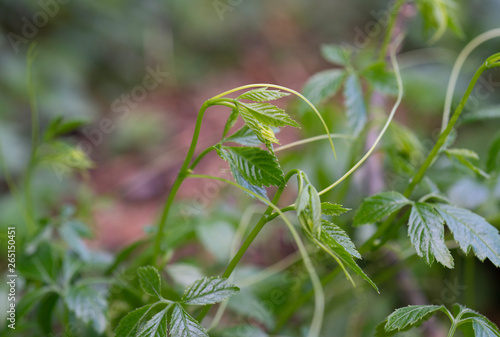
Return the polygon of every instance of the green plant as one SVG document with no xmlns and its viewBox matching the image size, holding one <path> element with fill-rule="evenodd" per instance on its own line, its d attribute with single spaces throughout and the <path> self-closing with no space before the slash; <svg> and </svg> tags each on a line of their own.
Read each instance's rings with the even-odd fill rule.
<svg viewBox="0 0 500 337">
<path fill-rule="evenodd" d="M 26 261 L 19 270 L 24 280 L 23 297 L 18 308 L 19 318 L 34 314 L 38 323 L 24 326 L 27 335 L 35 331 L 47 334 L 61 326 L 69 336 L 104 335 L 152 337 L 179 336 L 208 336 L 208 331 L 201 324 L 213 304 L 221 304 L 209 330 L 215 334 L 237 336 L 265 336 L 259 327 L 246 327 L 243 334 L 233 328 L 217 329 L 229 298 L 241 291 L 231 279 L 246 252 L 267 224 L 280 218 L 291 234 L 308 278 L 300 278 L 294 291 L 295 301 L 287 302 L 276 315 L 276 323 L 265 328 L 280 334 L 292 315 L 314 297 L 311 322 L 295 335 L 321 336 L 324 323 L 324 314 L 329 302 L 323 288 L 342 273 L 352 286 L 356 285 L 356 274 L 378 293 L 377 279 L 387 275 L 368 272 L 362 256 L 370 256 L 373 263 L 386 250 L 396 250 L 398 259 L 406 263 L 417 255 L 430 265 L 435 261 L 448 268 L 454 268 L 456 262 L 449 249 L 459 248 L 467 255 L 470 251 L 481 261 L 487 260 L 500 268 L 500 233 L 490 222 L 470 210 L 454 205 L 427 175 L 439 158 L 446 158 L 464 173 L 485 180 L 498 176 L 499 136 L 494 139 L 488 153 L 487 166 L 482 168 L 477 154 L 469 149 L 452 147 L 457 126 L 468 121 L 461 115 L 480 76 L 486 71 L 500 66 L 500 53 L 487 58 L 477 70 L 449 121 L 445 109 L 443 129 L 427 157 L 414 132 L 393 120 L 403 98 L 403 83 L 395 54 L 403 36 L 394 36 L 397 15 L 404 1 L 397 1 L 379 51 L 358 51 L 352 46 L 324 45 L 321 51 L 325 59 L 337 67 L 311 76 L 302 93 L 274 84 L 247 85 L 224 92 L 205 101 L 199 110 L 190 146 L 157 222 L 145 238 L 131 244 L 113 257 L 89 249 L 84 240 L 92 235 L 90 229 L 79 220 L 73 207 L 63 207 L 56 216 L 39 219 L 34 208 L 31 182 L 34 170 L 42 163 L 63 164 L 65 169 L 86 170 L 92 165 L 89 159 L 63 136 L 81 126 L 81 122 L 54 119 L 40 138 L 37 108 L 33 86 L 29 85 L 32 119 L 32 141 L 31 154 L 23 181 L 23 195 L 6 171 L 6 179 L 22 210 L 27 224 L 27 234 L 21 258 Z M 194 225 L 180 220 L 183 216 L 175 206 L 177 193 L 186 179 L 209 179 L 235 187 L 267 207 L 259 215 L 259 219 L 234 253 L 220 277 L 202 277 L 188 284 L 183 294 L 172 282 L 161 281 L 176 249 L 191 239 Z M 357 249 L 349 233 L 351 229 L 341 225 L 343 213 L 349 215 L 350 208 L 344 206 L 353 173 L 363 166 L 381 144 L 388 158 L 392 170 L 409 176 L 398 188 L 376 193 L 363 200 L 352 219 L 353 228 L 370 224 L 375 231 Z M 485 317 L 459 304 L 450 311 L 443 305 L 420 305 L 399 308 L 377 327 L 377 336 L 390 336 L 417 326 L 439 310 L 451 319 L 450 337 L 460 328 L 466 336 L 500 336 L 498 328 Z M 328 139 L 332 159 L 337 157 L 334 139 L 349 139 L 352 143 L 346 172 L 320 190 L 312 182 L 316 180 L 304 170 L 293 168 L 284 173 L 277 152 L 323 140 Z M 300 99 L 296 110 L 303 114 L 314 112 L 326 134 L 280 146 L 276 133 L 283 127 L 299 128 L 300 124 L 281 108 L 270 103 L 291 95 Z M 416 4 L 422 12 L 425 27 L 433 30 L 432 40 L 437 40 L 448 27 L 460 34 L 450 1 L 418 0 Z M 220 141 L 196 153 L 204 115 L 210 107 L 230 108 Z M 342 88 L 348 134 L 331 133 L 328 119 L 315 106 L 325 106 Z M 228 165 L 234 180 L 197 173 L 203 158 L 214 150 Z M 388 96 L 397 95 L 393 107 L 382 123 L 372 112 L 372 98 L 377 95 Z M 294 204 L 282 206 L 280 200 L 287 187 L 295 191 L 294 176 L 297 194 Z M 405 237 L 404 224 L 412 245 L 394 249 L 389 242 Z M 290 263 L 278 264 L 262 278 L 267 278 L 295 263 L 297 259 Z M 377 133 L 365 152 L 361 150 L 374 129 Z M 484 114 L 468 115 L 469 121 L 483 118 Z M 35 57 L 30 49 L 28 70 Z M 239 119 L 244 124 L 233 132 Z M 322 253 L 329 258 L 318 262 Z M 234 99 L 229 96 L 244 90 Z M 345 292 L 350 296 L 354 286 Z M 287 216 L 293 211 L 297 217 Z"/>
</svg>

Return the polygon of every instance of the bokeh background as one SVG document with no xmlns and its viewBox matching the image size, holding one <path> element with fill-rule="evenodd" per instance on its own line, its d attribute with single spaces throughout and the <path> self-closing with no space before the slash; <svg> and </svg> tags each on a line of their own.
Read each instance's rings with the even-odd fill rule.
<svg viewBox="0 0 500 337">
<path fill-rule="evenodd" d="M 299 90 L 313 73 L 331 66 L 320 57 L 320 46 L 325 43 L 352 43 L 380 11 L 387 8 L 387 1 L 278 0 L 274 1 L 201 1 L 149 0 L 53 1 L 1 0 L 0 5 L 0 133 L 2 150 L 8 169 L 15 178 L 23 173 L 30 150 L 30 105 L 28 95 L 26 56 L 29 45 L 35 41 L 38 55 L 33 65 L 33 81 L 42 129 L 55 117 L 62 116 L 80 121 L 82 125 L 66 137 L 71 144 L 86 143 L 94 166 L 86 173 L 65 172 L 50 162 L 37 172 L 33 180 L 37 214 L 47 217 L 58 213 L 64 204 L 77 205 L 78 213 L 96 232 L 88 244 L 101 251 L 111 253 L 144 236 L 156 219 L 190 142 L 198 109 L 204 100 L 233 87 L 250 83 L 274 83 Z M 406 305 L 408 294 L 418 287 L 431 303 L 467 303 L 500 324 L 500 273 L 489 262 L 481 263 L 454 251 L 458 268 L 449 270 L 414 259 L 410 269 L 380 277 L 382 296 L 366 289 L 354 291 L 340 276 L 335 284 L 326 288 L 330 300 L 326 323 L 341 336 L 365 335 L 397 305 Z M 405 31 L 407 35 L 399 57 L 405 84 L 405 98 L 396 118 L 419 136 L 425 149 L 434 140 L 440 125 L 447 81 L 455 58 L 468 41 L 486 30 L 499 27 L 500 2 L 493 0 L 458 1 L 459 17 L 465 34 L 461 38 L 447 32 L 437 43 L 430 45 L 419 15 L 410 13 Z M 220 269 L 228 261 L 231 242 L 243 213 L 253 202 L 232 190 L 188 181 L 181 191 L 178 210 L 189 209 L 189 219 L 171 226 L 180 238 L 171 265 L 172 278 L 176 280 Z M 453 201 L 465 207 L 480 209 L 497 228 L 500 223 L 500 182 L 487 184 L 474 178 L 440 173 L 439 166 L 431 174 Z M 325 186 L 346 171 L 349 144 L 338 140 L 338 160 L 333 159 L 325 142 L 279 154 L 285 169 L 296 167 L 306 170 L 317 185 Z M 276 224 L 266 229 L 244 259 L 248 266 L 240 272 L 249 273 L 278 261 L 294 251 L 294 247 L 283 226 Z M 464 125 L 459 132 L 456 146 L 471 148 L 484 157 L 490 139 L 500 126 L 498 120 Z M 294 101 L 288 100 L 289 112 L 304 126 L 301 130 L 286 130 L 279 136 L 282 144 L 323 132 L 312 114 L 296 114 Z M 490 54 L 500 51 L 500 38 L 485 44 L 466 61 L 456 92 L 459 98 L 473 71 Z M 20 224 L 22 220 L 2 173 L 0 181 L 0 223 L 2 227 Z M 345 206 L 355 208 L 368 193 L 362 169 L 356 176 L 349 191 L 334 191 L 326 197 L 332 202 L 345 195 Z M 221 108 L 207 113 L 201 136 L 201 144 L 216 143 L 228 112 Z M 322 110 L 334 132 L 343 132 L 345 125 L 340 102 L 334 100 Z M 251 293 L 233 307 L 259 306 L 259 295 L 284 280 L 277 276 L 257 291 Z M 228 170 L 214 154 L 207 156 L 200 171 L 215 174 Z M 152 89 L 137 89 L 151 72 L 157 75 Z M 482 106 L 499 104 L 497 84 Z M 384 264 L 371 261 L 367 273 L 374 272 Z M 369 234 L 361 230 L 353 234 L 358 243 Z M 293 202 L 295 192 L 291 191 L 283 200 Z M 45 12 L 50 18 L 45 21 L 40 13 Z M 351 219 L 347 216 L 343 221 L 348 227 Z M 500 81 L 498 74 L 493 73 L 493 81 Z M 472 269 L 473 281 L 466 279 Z M 388 187 L 392 178 L 384 177 Z M 373 42 L 365 48 L 377 47 Z"/>
</svg>

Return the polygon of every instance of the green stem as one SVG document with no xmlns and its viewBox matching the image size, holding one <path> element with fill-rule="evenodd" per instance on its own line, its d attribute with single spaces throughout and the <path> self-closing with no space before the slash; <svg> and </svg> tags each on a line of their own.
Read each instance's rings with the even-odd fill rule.
<svg viewBox="0 0 500 337">
<path fill-rule="evenodd" d="M 273 210 L 273 207 L 269 206 L 268 207 L 258 222 L 247 237 L 238 250 L 226 268 L 222 276 L 222 277 L 227 278 L 231 275 L 245 253 L 265 225 L 267 223 L 272 220 L 280 214 L 276 213 L 271 214 Z M 279 187 L 274 196 L 271 202 L 272 204 L 276 205 L 279 200 L 284 189 L 285 185 L 292 176 L 298 172 L 297 170 L 293 170 L 288 172 L 284 179 L 285 179 L 285 184 Z M 197 318 L 200 322 L 203 319 L 210 309 L 212 305 L 208 305 L 203 308 Z"/>
<path fill-rule="evenodd" d="M 476 83 L 483 72 L 487 69 L 495 67 L 499 65 L 486 63 L 485 61 L 478 69 L 475 73 L 464 94 L 460 102 L 452 116 L 448 124 L 444 130 L 440 135 L 435 145 L 420 168 L 415 175 L 403 193 L 405 197 L 409 198 L 416 187 L 424 177 L 427 171 L 437 157 L 461 114 L 469 98 Z M 399 212 L 396 212 L 389 216 L 386 221 L 382 223 L 378 229 L 366 243 L 362 246 L 363 250 L 367 250 L 371 248 L 375 240 L 383 236 L 392 226 L 393 221 L 395 220 Z"/>
<path fill-rule="evenodd" d="M 323 319 L 325 300 L 321 282 L 304 245 L 298 233 L 293 225 L 281 211 L 277 206 L 267 199 L 240 185 L 236 183 L 226 179 L 218 177 L 206 175 L 200 175 L 190 174 L 189 177 L 194 178 L 200 178 L 211 179 L 221 181 L 245 191 L 274 209 L 281 217 L 290 231 L 301 255 L 305 266 L 309 274 L 314 291 L 315 299 L 315 307 L 313 317 L 308 334 L 308 337 L 315 337 L 319 336 Z"/>
<path fill-rule="evenodd" d="M 186 177 L 189 173 L 190 169 L 189 165 L 193 157 L 197 144 L 204 114 L 206 110 L 209 106 L 214 105 L 216 101 L 208 100 L 203 103 L 200 109 L 197 118 L 192 140 L 187 154 L 176 179 L 170 191 L 162 212 L 162 213 L 157 225 L 157 233 L 154 245 L 153 254 L 153 264 L 157 266 L 157 259 L 161 252 L 161 244 L 164 234 L 164 228 L 167 221 L 169 212 L 179 188 Z"/>
<path fill-rule="evenodd" d="M 390 11 L 392 11 L 392 16 L 391 14 L 390 20 L 388 24 L 386 33 L 379 52 L 379 61 L 383 61 L 386 58 L 390 43 L 393 36 L 393 32 L 398 15 L 400 11 L 402 5 L 404 4 L 405 0 L 399 0 L 394 4 L 394 8 Z"/>
<path fill-rule="evenodd" d="M 215 149 L 215 146 L 210 146 L 212 147 L 209 147 L 203 151 L 194 159 L 193 163 L 189 166 L 189 170 L 193 170 L 202 159 L 209 153 Z"/>
</svg>

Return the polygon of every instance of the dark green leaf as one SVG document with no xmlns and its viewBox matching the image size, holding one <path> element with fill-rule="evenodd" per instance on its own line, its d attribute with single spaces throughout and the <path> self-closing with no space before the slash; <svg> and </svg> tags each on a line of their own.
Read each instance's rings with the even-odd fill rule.
<svg viewBox="0 0 500 337">
<path fill-rule="evenodd" d="M 374 223 L 407 205 L 411 204 L 411 201 L 398 192 L 392 191 L 387 192 L 382 192 L 365 199 L 361 205 L 354 218 L 354 225 L 356 226 Z"/>
<path fill-rule="evenodd" d="M 354 136 L 358 135 L 364 127 L 367 119 L 367 115 L 363 92 L 359 79 L 357 75 L 353 73 L 350 73 L 347 78 L 344 87 L 344 98 L 348 123 L 350 128 L 354 134 Z"/>
<path fill-rule="evenodd" d="M 161 279 L 160 275 L 158 271 L 155 267 L 149 266 L 139 267 L 137 272 L 139 277 L 140 284 L 144 292 L 150 295 L 155 296 L 161 299 L 162 298 L 161 293 Z"/>
<path fill-rule="evenodd" d="M 386 70 L 385 62 L 377 62 L 363 70 L 362 74 L 366 79 L 374 88 L 375 90 L 385 94 L 391 94 L 393 95 L 398 93 L 398 88 L 396 78 L 394 72 Z"/>
<path fill-rule="evenodd" d="M 321 45 L 321 53 L 324 59 L 334 64 L 346 66 L 345 65 L 349 65 L 352 52 L 352 50 L 347 47 L 339 45 L 331 44 L 326 45 Z"/>
<path fill-rule="evenodd" d="M 183 297 L 183 301 L 188 304 L 197 305 L 215 304 L 221 302 L 239 291 L 239 288 L 227 282 L 226 278 L 213 277 L 211 278 L 204 278 L 197 281 L 190 285 L 186 290 Z"/>
<path fill-rule="evenodd" d="M 68 307 L 75 315 L 78 318 L 86 324 L 91 324 L 97 333 L 104 333 L 107 323 L 107 291 L 103 288 L 99 289 L 99 290 L 92 286 L 88 285 L 78 285 L 69 289 L 65 298 L 66 303 Z"/>
<path fill-rule="evenodd" d="M 418 202 L 413 205 L 410 215 L 408 232 L 410 239 L 416 250 L 418 255 L 424 258 L 428 264 L 432 264 L 434 258 L 443 265 L 449 268 L 453 268 L 454 264 L 453 259 L 444 241 L 444 232 L 443 219 L 436 213 L 431 205 L 424 203 Z"/>
<path fill-rule="evenodd" d="M 268 87 L 263 87 L 261 88 L 253 89 L 244 93 L 236 98 L 239 99 L 244 99 L 253 101 L 258 102 L 263 102 L 275 100 L 285 97 L 291 94 L 277 90 L 266 89 Z"/>
<path fill-rule="evenodd" d="M 142 323 L 153 306 L 151 305 L 147 305 L 129 312 L 126 316 L 122 318 L 115 331 L 115 337 L 135 337 Z"/>
<path fill-rule="evenodd" d="M 172 337 L 209 337 L 209 336 L 201 325 L 193 318 L 187 313 L 181 305 L 175 305 L 171 318 L 170 327 L 170 333 Z"/>
<path fill-rule="evenodd" d="M 16 311 L 17 317 L 21 318 L 30 312 L 34 305 L 40 302 L 43 297 L 47 294 L 53 291 L 50 287 L 41 287 L 43 288 L 34 289 L 26 291 L 22 296 L 18 303 L 16 307 Z"/>
<path fill-rule="evenodd" d="M 466 253 L 472 248 L 476 256 L 483 262 L 487 257 L 495 266 L 500 267 L 500 236 L 498 230 L 490 224 L 482 217 L 466 209 L 444 204 L 440 204 L 435 207 L 453 233 L 455 239 L 459 244 L 462 250 Z"/>
<path fill-rule="evenodd" d="M 342 205 L 338 204 L 333 204 L 328 202 L 324 202 L 322 203 L 321 204 L 321 210 L 322 214 L 329 216 L 338 216 L 347 212 L 352 209 L 342 207 Z"/>
<path fill-rule="evenodd" d="M 385 325 L 385 330 L 389 332 L 390 331 L 396 330 L 400 331 L 405 329 L 410 326 L 413 326 L 424 320 L 426 320 L 434 313 L 439 310 L 445 310 L 444 306 L 432 305 L 412 305 L 406 307 L 400 308 L 396 310 L 387 318 L 387 322 Z"/>
<path fill-rule="evenodd" d="M 49 335 L 53 330 L 52 324 L 53 322 L 53 315 L 60 297 L 57 293 L 51 292 L 45 295 L 42 300 L 38 303 L 36 320 L 40 329 L 44 335 Z"/>
<path fill-rule="evenodd" d="M 303 93 L 306 98 L 314 105 L 318 105 L 323 102 L 323 101 L 332 97 L 337 93 L 341 86 L 344 80 L 346 74 L 344 70 L 336 69 L 328 70 L 317 73 L 311 77 L 305 85 L 303 89 Z M 304 103 L 302 103 L 301 112 L 306 110 L 311 108 Z"/>
<path fill-rule="evenodd" d="M 87 124 L 87 122 L 83 120 L 70 120 L 65 122 L 63 117 L 57 117 L 50 123 L 45 133 L 45 140 L 49 140 L 55 137 L 63 135 L 71 132 Z"/>
<path fill-rule="evenodd" d="M 230 136 L 224 139 L 224 142 L 232 142 L 240 144 L 246 146 L 258 146 L 262 143 L 261 142 L 253 130 L 252 130 L 246 125 L 245 125 Z"/>
<path fill-rule="evenodd" d="M 242 186 L 265 199 L 269 200 L 268 198 L 266 189 L 263 187 L 254 185 L 250 183 L 242 176 L 240 172 L 236 167 L 231 167 L 230 165 L 233 176 L 238 184 Z M 255 198 L 255 196 L 247 193 L 249 195 L 253 198 Z"/>
<path fill-rule="evenodd" d="M 361 259 L 361 256 L 357 250 L 354 244 L 349 237 L 345 231 L 336 225 L 326 220 L 322 220 L 322 225 L 321 229 L 323 237 L 330 247 L 339 246 L 343 247 L 351 256 Z M 333 249 L 334 251 L 337 249 Z"/>
<path fill-rule="evenodd" d="M 141 327 L 139 333 L 136 337 L 167 337 L 167 315 L 168 307 L 161 311 L 156 314 Z"/>
<path fill-rule="evenodd" d="M 300 127 L 300 125 L 295 121 L 282 109 L 268 103 L 246 103 L 238 102 L 237 106 L 242 106 L 246 108 L 257 121 L 263 125 L 271 127 L 281 127 L 286 125 L 296 127 Z"/>
<path fill-rule="evenodd" d="M 248 182 L 253 185 L 261 187 L 264 186 L 280 186 L 284 183 L 283 172 L 281 169 L 275 156 L 268 152 L 259 148 L 249 147 L 238 147 L 218 146 L 217 151 L 220 157 L 229 163 L 235 179 L 238 173 Z M 235 174 L 235 171 L 239 172 Z"/>
</svg>

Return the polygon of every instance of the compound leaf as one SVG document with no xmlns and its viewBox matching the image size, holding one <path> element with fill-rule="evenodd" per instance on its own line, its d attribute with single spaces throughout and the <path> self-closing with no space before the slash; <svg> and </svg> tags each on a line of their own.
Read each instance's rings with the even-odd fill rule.
<svg viewBox="0 0 500 337">
<path fill-rule="evenodd" d="M 444 204 L 438 204 L 436 209 L 452 232 L 456 241 L 459 243 L 461 249 L 466 253 L 472 248 L 476 256 L 483 262 L 487 257 L 495 266 L 500 267 L 500 238 L 499 231 L 480 216 L 466 209 Z"/>
<path fill-rule="evenodd" d="M 210 278 L 206 277 L 195 282 L 188 287 L 185 292 L 183 297 L 183 301 L 188 304 L 197 305 L 215 304 L 221 302 L 239 291 L 239 288 L 227 282 L 226 278 L 212 277 Z"/>
<path fill-rule="evenodd" d="M 412 202 L 398 192 L 392 191 L 382 192 L 365 199 L 361 205 L 354 218 L 354 225 L 356 226 L 374 223 L 407 205 L 411 204 Z"/>
<path fill-rule="evenodd" d="M 141 328 L 137 337 L 167 337 L 167 315 L 168 307 L 167 307 L 156 314 L 144 324 L 145 325 Z"/>
<path fill-rule="evenodd" d="M 244 99 L 253 101 L 258 102 L 263 102 L 275 100 L 291 95 L 289 93 L 276 90 L 271 90 L 266 87 L 261 88 L 253 89 L 244 93 L 236 98 L 239 99 Z"/>
<path fill-rule="evenodd" d="M 393 72 L 386 70 L 385 66 L 385 62 L 376 62 L 363 70 L 362 74 L 371 85 L 378 91 L 385 94 L 397 94 L 398 88 L 396 78 Z"/>
<path fill-rule="evenodd" d="M 445 244 L 444 239 L 444 231 L 443 220 L 435 211 L 431 205 L 425 203 L 417 202 L 412 206 L 409 221 L 409 227 L 408 232 L 411 241 L 419 256 L 423 257 L 428 264 L 432 264 L 434 258 L 443 265 L 449 268 L 453 268 L 454 265 L 452 256 Z"/>
<path fill-rule="evenodd" d="M 362 89 L 359 79 L 357 75 L 351 72 L 347 77 L 344 87 L 344 98 L 348 123 L 349 126 L 355 136 L 362 130 L 366 122 L 367 118 L 366 106 Z"/>
<path fill-rule="evenodd" d="M 209 337 L 209 336 L 201 325 L 192 317 L 187 313 L 181 305 L 177 304 L 174 308 L 171 318 L 170 327 L 170 335 L 173 337 Z"/>
<path fill-rule="evenodd" d="M 142 322 L 145 318 L 152 308 L 152 305 L 146 305 L 130 312 L 124 317 L 121 320 L 115 330 L 115 337 L 134 337 L 136 336 Z"/>
<path fill-rule="evenodd" d="M 150 295 L 155 296 L 162 299 L 161 292 L 161 279 L 160 275 L 158 271 L 155 267 L 149 266 L 139 267 L 137 272 L 139 277 L 140 284 L 144 292 Z"/>
<path fill-rule="evenodd" d="M 401 331 L 418 324 L 427 319 L 434 313 L 439 310 L 445 310 L 445 306 L 431 305 L 412 305 L 397 309 L 386 319 L 385 330 L 388 332 L 395 330 Z"/>
<path fill-rule="evenodd" d="M 265 186 L 280 186 L 284 183 L 283 172 L 281 169 L 275 156 L 267 151 L 254 147 L 237 147 L 221 146 L 217 146 L 217 151 L 220 157 L 229 163 L 232 172 L 235 177 L 239 174 L 250 184 L 260 187 Z"/>
</svg>

